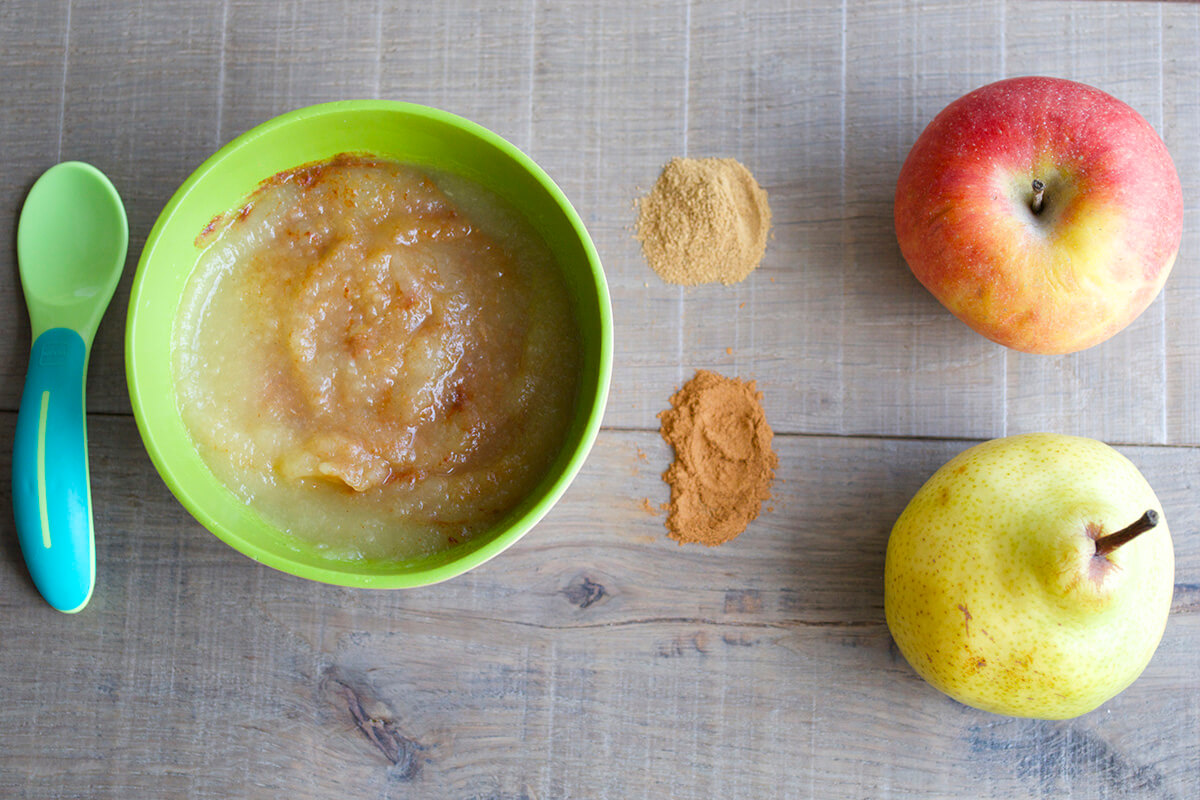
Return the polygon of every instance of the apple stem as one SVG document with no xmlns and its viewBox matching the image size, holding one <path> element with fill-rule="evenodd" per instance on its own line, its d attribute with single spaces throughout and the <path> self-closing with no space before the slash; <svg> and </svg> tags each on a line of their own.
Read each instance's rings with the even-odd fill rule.
<svg viewBox="0 0 1200 800">
<path fill-rule="evenodd" d="M 1031 203 L 1031 209 L 1034 214 L 1040 214 L 1043 209 L 1044 203 L 1044 197 L 1045 183 L 1038 179 L 1032 180 L 1032 186 L 1034 193 Z"/>
<path fill-rule="evenodd" d="M 1125 528 L 1111 534 L 1100 537 L 1095 541 L 1096 556 L 1104 556 L 1135 538 L 1142 533 L 1151 529 L 1159 523 L 1159 515 L 1153 508 L 1145 512 L 1140 518 Z"/>
</svg>

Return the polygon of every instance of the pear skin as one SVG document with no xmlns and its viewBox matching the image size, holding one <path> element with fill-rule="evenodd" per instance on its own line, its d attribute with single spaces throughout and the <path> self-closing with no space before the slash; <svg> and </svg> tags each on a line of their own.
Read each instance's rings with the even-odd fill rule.
<svg viewBox="0 0 1200 800">
<path fill-rule="evenodd" d="M 1091 711 L 1129 686 L 1148 664 L 1162 636 L 1171 605 L 1174 580 L 1174 553 L 1165 517 L 1151 486 L 1128 459 L 1101 441 L 1042 432 L 997 439 L 970 448 L 941 467 L 915 495 L 894 526 L 888 543 L 885 570 L 885 613 L 894 641 L 915 671 L 930 684 L 962 703 L 1000 715 L 1065 720 Z M 1097 540 L 1132 526 L 1141 531 L 1106 541 L 1121 543 L 1109 552 L 1097 553 Z"/>
</svg>

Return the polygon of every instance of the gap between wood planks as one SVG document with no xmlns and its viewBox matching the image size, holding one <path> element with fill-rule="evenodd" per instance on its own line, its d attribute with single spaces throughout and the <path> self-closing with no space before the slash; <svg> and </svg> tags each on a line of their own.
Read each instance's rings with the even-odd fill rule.
<svg viewBox="0 0 1200 800">
<path fill-rule="evenodd" d="M 781 431 L 775 430 L 774 436 L 783 438 L 852 440 L 918 442 L 946 442 L 979 443 L 988 439 L 977 437 L 862 433 L 854 433 Z M 1115 447 L 1173 449 L 1187 450 L 1200 448 L 1200 444 L 1129 442 L 1105 440 L 1105 443 Z M 603 425 L 600 432 L 611 433 L 649 433 L 658 434 L 658 429 L 626 426 L 611 426 Z"/>
<path fill-rule="evenodd" d="M 781 431 L 776 430 L 773 435 L 782 438 L 883 441 L 918 442 L 947 442 L 978 443 L 987 440 L 979 437 L 859 433 Z M 1108 444 L 1115 447 L 1169 449 L 1189 450 L 1200 449 L 1200 443 L 1129 442 L 1113 440 L 1104 440 Z M 614 426 L 602 425 L 600 433 L 629 434 L 659 434 L 658 428 L 646 428 L 630 426 Z M 87 418 L 108 419 L 132 419 L 134 415 L 130 412 L 96 411 L 87 411 Z M 0 415 L 17 415 L 17 409 L 0 409 Z"/>
</svg>

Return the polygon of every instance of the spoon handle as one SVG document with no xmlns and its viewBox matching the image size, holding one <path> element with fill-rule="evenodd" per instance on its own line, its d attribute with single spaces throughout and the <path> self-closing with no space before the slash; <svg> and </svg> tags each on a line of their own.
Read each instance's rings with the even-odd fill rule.
<svg viewBox="0 0 1200 800">
<path fill-rule="evenodd" d="M 53 328 L 39 335 L 34 343 L 18 415 L 13 454 L 13 503 L 19 542 L 34 583 L 50 606 L 67 613 L 76 613 L 89 602 L 95 580 L 95 552 L 87 456 L 84 394 L 87 348 L 79 334 L 68 328 Z"/>
</svg>

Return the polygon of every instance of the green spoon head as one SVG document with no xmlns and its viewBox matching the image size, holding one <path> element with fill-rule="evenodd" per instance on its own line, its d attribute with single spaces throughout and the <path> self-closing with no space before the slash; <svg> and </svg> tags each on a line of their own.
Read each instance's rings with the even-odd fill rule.
<svg viewBox="0 0 1200 800">
<path fill-rule="evenodd" d="M 93 166 L 80 162 L 63 162 L 47 170 L 33 185 L 24 203 L 18 224 L 17 251 L 21 280 L 35 338 L 49 328 L 64 327 L 76 330 L 89 346 L 123 271 L 128 241 L 128 221 L 120 196 L 106 176 Z"/>
</svg>

